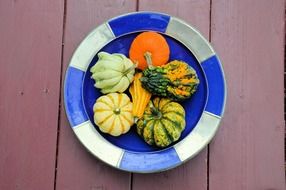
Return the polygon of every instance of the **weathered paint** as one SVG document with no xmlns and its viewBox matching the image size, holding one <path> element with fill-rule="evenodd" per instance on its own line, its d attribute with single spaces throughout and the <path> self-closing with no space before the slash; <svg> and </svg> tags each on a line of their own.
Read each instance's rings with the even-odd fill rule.
<svg viewBox="0 0 286 190">
<path fill-rule="evenodd" d="M 230 0 L 217 0 L 212 2 L 212 17 L 211 40 L 213 45 L 224 64 L 224 68 L 228 85 L 228 101 L 222 125 L 213 142 L 210 147 L 209 190 L 216 190 L 243 189 L 245 190 L 264 189 L 281 190 L 285 188 L 284 146 L 283 139 L 284 135 L 283 108 L 283 67 L 284 59 L 283 44 L 284 33 L 283 29 L 284 23 L 284 0 L 271 1 L 263 0 L 244 1 Z"/>
<path fill-rule="evenodd" d="M 112 189 L 125 190 L 129 188 L 130 182 L 130 173 L 119 171 L 105 164 L 101 161 L 96 159 L 93 155 L 88 152 L 75 136 L 66 118 L 65 111 L 62 106 L 61 113 L 61 118 L 59 144 L 58 165 L 57 174 L 56 189 L 68 189 L 72 190 L 85 189 Z M 73 53 L 85 36 L 96 27 L 105 22 L 109 19 L 117 15 L 135 11 L 136 5 L 135 1 L 118 0 L 116 1 L 111 0 L 103 1 L 99 0 L 91 1 L 84 1 L 70 0 L 72 1 L 67 1 L 65 31 L 64 47 L 63 76 Z"/>
<path fill-rule="evenodd" d="M 0 189 L 38 189 L 49 190 L 54 188 L 54 182 L 56 151 L 60 82 L 61 60 L 61 43 L 64 7 L 63 1 L 52 1 L 44 0 L 36 2 L 32 0 L 25 1 L 1 1 L 0 6 L 0 98 L 0 180 Z"/>
<path fill-rule="evenodd" d="M 133 189 L 140 190 L 151 189 L 155 190 L 168 189 L 175 189 L 179 187 L 182 190 L 207 190 L 207 149 L 205 149 L 194 158 L 186 163 L 179 167 L 166 172 L 155 174 L 141 175 L 143 174 L 133 174 Z M 187 0 L 181 1 L 169 0 L 163 2 L 159 0 L 148 1 L 150 0 L 139 0 L 139 11 L 155 11 L 164 12 L 171 15 L 182 19 L 196 27 L 207 39 L 209 34 L 209 9 L 210 4 L 209 0 L 197 1 Z"/>
</svg>

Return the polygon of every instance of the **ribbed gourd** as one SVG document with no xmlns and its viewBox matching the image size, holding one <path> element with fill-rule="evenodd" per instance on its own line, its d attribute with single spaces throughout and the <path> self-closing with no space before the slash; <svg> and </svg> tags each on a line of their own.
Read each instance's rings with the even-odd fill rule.
<svg viewBox="0 0 286 190">
<path fill-rule="evenodd" d="M 95 81 L 95 87 L 101 89 L 101 92 L 104 94 L 115 92 L 124 92 L 129 86 L 133 79 L 135 72 L 135 66 L 130 59 L 128 59 L 125 55 L 117 53 L 111 54 L 110 54 L 106 52 L 101 52 L 99 53 L 98 54 L 98 60 L 96 63 L 90 70 L 92 74 L 92 77 Z"/>
<path fill-rule="evenodd" d="M 140 79 L 142 76 L 142 72 L 140 72 L 135 74 L 133 83 L 130 85 L 129 90 L 130 93 L 132 97 L 133 105 L 133 114 L 135 121 L 136 121 L 143 116 L 143 115 L 145 108 L 149 102 L 152 95 L 152 94 L 142 87 L 142 85 Z"/>
<path fill-rule="evenodd" d="M 94 115 L 94 121 L 95 123 L 99 128 L 102 132 L 107 133 L 113 136 L 118 136 L 122 134 L 127 133 L 130 129 L 134 122 L 132 112 L 132 103 L 127 95 L 123 93 L 109 93 L 109 94 L 99 97 L 93 107 Z"/>
<path fill-rule="evenodd" d="M 185 120 L 185 110 L 180 104 L 169 99 L 157 97 L 151 100 L 145 109 L 144 114 L 142 118 L 138 120 L 137 125 L 137 133 L 150 145 L 154 145 L 158 147 L 165 147 L 178 140 L 180 136 L 186 125 Z"/>
<path fill-rule="evenodd" d="M 195 70 L 190 66 L 186 63 L 182 61 L 175 60 L 165 65 L 160 67 L 152 67 L 152 66 L 148 68 L 143 71 L 143 76 L 141 80 L 143 87 L 145 88 L 153 94 L 156 95 L 171 98 L 172 100 L 181 101 L 186 99 L 190 97 L 196 90 L 199 83 L 199 80 Z"/>
</svg>

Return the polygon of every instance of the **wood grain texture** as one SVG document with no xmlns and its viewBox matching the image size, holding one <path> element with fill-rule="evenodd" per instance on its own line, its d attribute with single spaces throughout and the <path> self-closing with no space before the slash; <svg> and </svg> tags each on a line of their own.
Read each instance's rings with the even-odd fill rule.
<svg viewBox="0 0 286 190">
<path fill-rule="evenodd" d="M 283 147 L 284 146 L 283 91 L 284 27 L 284 0 L 271 1 L 263 0 L 244 1 L 228 0 L 217 0 L 212 2 L 212 17 L 211 38 L 215 48 L 220 56 L 224 66 L 228 87 L 228 98 L 226 110 L 222 125 L 215 139 L 210 147 L 210 157 L 209 190 L 285 190 L 284 154 Z"/>
<path fill-rule="evenodd" d="M 57 172 L 56 189 L 63 190 L 67 189 L 72 190 L 84 189 L 87 190 L 106 190 L 108 189 L 125 190 L 129 189 L 130 183 L 130 173 L 119 171 L 108 166 L 103 163 L 90 154 L 86 150 L 73 133 L 73 132 L 66 118 L 63 106 L 61 109 L 61 118 L 59 144 L 58 165 Z M 86 35 L 93 29 L 110 18 L 124 13 L 136 11 L 136 2 L 134 1 L 121 0 L 113 1 L 114 0 L 102 1 L 98 0 L 92 1 L 86 0 L 82 1 L 72 0 L 68 0 L 66 7 L 66 20 L 64 44 L 64 67 L 63 75 L 68 64 L 73 52 Z"/>
<path fill-rule="evenodd" d="M 201 153 L 191 160 L 179 167 L 166 172 L 161 173 L 144 175 L 142 174 L 133 174 L 133 189 L 136 190 L 146 190 L 144 189 L 160 190 L 164 189 L 169 190 L 177 189 L 184 190 L 207 190 L 207 149 L 205 148 Z M 171 0 L 167 1 L 157 0 L 150 1 L 146 0 L 139 0 L 139 10 L 143 10 L 156 11 L 162 12 L 178 17 L 186 21 L 194 26 L 201 31 L 204 36 L 208 39 L 209 33 L 209 22 L 210 4 L 209 0 L 198 1 L 190 0 L 183 0 L 179 1 Z"/>
<path fill-rule="evenodd" d="M 15 1 L 0 1 L 0 114 L 0 182 L 0 189 L 36 189 L 51 190 L 54 186 L 55 163 L 58 116 L 58 109 L 60 84 L 61 50 L 63 7 L 62 1 L 53 1 L 43 0 L 35 2 L 31 0 L 23 1 Z"/>
</svg>

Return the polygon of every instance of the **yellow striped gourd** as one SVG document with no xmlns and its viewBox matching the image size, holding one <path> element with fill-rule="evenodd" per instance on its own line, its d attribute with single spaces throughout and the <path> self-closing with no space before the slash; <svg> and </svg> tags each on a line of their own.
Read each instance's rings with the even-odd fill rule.
<svg viewBox="0 0 286 190">
<path fill-rule="evenodd" d="M 93 107 L 94 115 L 94 121 L 95 123 L 99 128 L 102 132 L 107 133 L 113 136 L 118 136 L 122 134 L 127 133 L 130 129 L 134 122 L 132 112 L 132 103 L 127 95 L 123 93 L 109 93 L 109 94 L 99 97 Z"/>
</svg>

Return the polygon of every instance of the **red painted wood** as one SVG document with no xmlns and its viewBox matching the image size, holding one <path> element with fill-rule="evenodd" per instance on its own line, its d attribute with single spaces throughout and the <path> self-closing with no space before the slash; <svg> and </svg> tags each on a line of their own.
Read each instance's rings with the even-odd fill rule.
<svg viewBox="0 0 286 190">
<path fill-rule="evenodd" d="M 0 114 L 0 189 L 6 190 L 15 189 L 38 189 L 49 190 L 53 189 L 54 185 L 55 162 L 59 96 L 60 85 L 61 47 L 63 8 L 63 1 L 53 1 L 43 0 L 35 2 L 31 0 L 19 1 L 0 1 Z"/>
<path fill-rule="evenodd" d="M 224 65 L 228 86 L 228 98 L 227 107 L 222 125 L 215 139 L 210 147 L 210 172 L 209 177 L 210 181 L 209 186 L 209 190 L 263 190 L 285 190 L 284 150 L 283 91 L 284 33 L 284 0 L 271 1 L 265 0 L 242 1 L 230 0 L 217 0 L 212 2 L 212 22 L 211 39 Z"/>
<path fill-rule="evenodd" d="M 62 106 L 61 113 L 61 118 L 59 144 L 58 165 L 56 188 L 60 190 L 64 189 L 73 190 L 85 189 L 92 190 L 103 190 L 108 189 L 125 190 L 129 189 L 130 183 L 130 174 L 112 168 L 104 164 L 89 153 L 86 150 L 73 133 L 67 121 L 64 109 Z M 66 69 L 73 52 L 86 35 L 94 28 L 108 19 L 123 13 L 136 11 L 136 1 L 116 0 L 100 1 L 101 0 L 92 1 L 85 1 L 71 0 L 67 1 L 66 22 L 64 44 L 64 70 Z"/>
<path fill-rule="evenodd" d="M 183 165 L 169 171 L 161 173 L 144 175 L 140 174 L 133 174 L 133 189 L 138 190 L 152 189 L 153 190 L 171 189 L 190 190 L 207 190 L 207 149 L 204 149 L 199 155 L 194 158 Z M 209 18 L 210 4 L 209 0 L 199 1 L 186 0 L 180 1 L 173 0 L 165 1 L 155 0 L 151 1 L 145 0 L 139 0 L 139 10 L 150 10 L 155 11 L 164 12 L 177 17 L 181 18 L 194 26 L 201 31 L 204 36 L 208 39 L 209 31 Z"/>
</svg>

